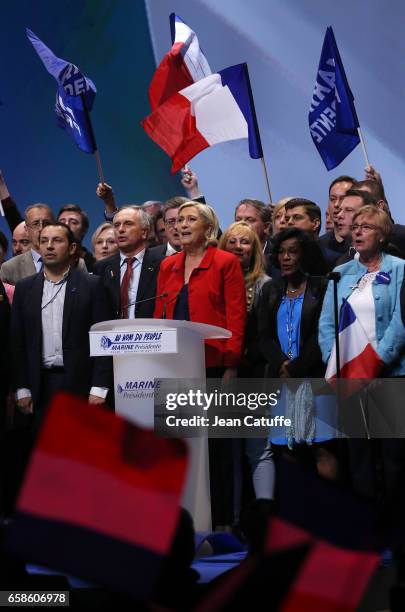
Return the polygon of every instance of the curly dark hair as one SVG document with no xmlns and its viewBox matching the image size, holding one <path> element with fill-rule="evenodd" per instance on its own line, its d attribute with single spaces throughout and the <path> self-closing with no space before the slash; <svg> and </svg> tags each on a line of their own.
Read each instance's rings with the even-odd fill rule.
<svg viewBox="0 0 405 612">
<path fill-rule="evenodd" d="M 329 271 L 321 249 L 318 243 L 309 233 L 297 228 L 292 227 L 283 230 L 276 235 L 273 242 L 271 257 L 274 266 L 279 268 L 278 255 L 282 243 L 289 239 L 296 238 L 299 242 L 302 253 L 300 265 L 303 272 L 310 275 L 324 275 Z"/>
</svg>

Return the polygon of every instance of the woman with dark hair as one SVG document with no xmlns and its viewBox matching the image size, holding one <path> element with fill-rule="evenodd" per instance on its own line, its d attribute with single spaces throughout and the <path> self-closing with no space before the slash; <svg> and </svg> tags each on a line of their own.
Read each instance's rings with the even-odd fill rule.
<svg viewBox="0 0 405 612">
<path fill-rule="evenodd" d="M 324 378 L 325 370 L 318 342 L 318 322 L 327 285 L 326 273 L 327 267 L 318 243 L 307 233 L 297 228 L 290 228 L 280 232 L 275 238 L 272 256 L 274 265 L 280 269 L 281 278 L 264 284 L 258 310 L 258 347 L 266 363 L 266 376 L 270 378 Z M 333 431 L 328 427 L 330 403 L 334 396 L 315 396 L 310 381 L 304 381 L 296 385 L 283 385 L 281 395 L 274 413 L 290 420 L 290 425 L 273 428 L 269 437 L 274 447 L 285 452 L 293 451 L 294 455 L 314 465 L 321 460 L 318 445 L 312 443 L 333 438 Z"/>
</svg>

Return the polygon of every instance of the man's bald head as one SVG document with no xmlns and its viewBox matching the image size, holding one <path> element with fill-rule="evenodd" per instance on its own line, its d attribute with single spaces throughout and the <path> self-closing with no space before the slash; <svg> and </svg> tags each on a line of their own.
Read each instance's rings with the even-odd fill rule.
<svg viewBox="0 0 405 612">
<path fill-rule="evenodd" d="M 12 252 L 14 256 L 27 252 L 31 247 L 31 243 L 26 226 L 25 221 L 23 221 L 17 225 L 13 232 L 12 239 Z"/>
</svg>

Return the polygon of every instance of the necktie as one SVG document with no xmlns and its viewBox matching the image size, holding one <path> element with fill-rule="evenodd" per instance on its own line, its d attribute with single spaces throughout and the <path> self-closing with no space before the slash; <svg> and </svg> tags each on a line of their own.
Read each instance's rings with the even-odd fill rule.
<svg viewBox="0 0 405 612">
<path fill-rule="evenodd" d="M 128 313 L 130 301 L 129 296 L 129 288 L 132 275 L 132 265 L 136 258 L 132 257 L 133 258 L 125 258 L 124 263 L 126 263 L 126 268 L 122 280 L 120 288 L 121 312 L 121 318 L 128 318 Z"/>
<path fill-rule="evenodd" d="M 41 272 L 43 271 L 43 261 L 41 256 L 38 260 L 39 265 L 40 263 L 39 272 Z"/>
</svg>

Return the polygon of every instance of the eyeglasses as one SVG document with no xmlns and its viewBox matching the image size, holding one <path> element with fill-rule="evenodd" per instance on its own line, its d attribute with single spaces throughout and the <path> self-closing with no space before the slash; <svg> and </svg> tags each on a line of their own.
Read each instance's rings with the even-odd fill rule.
<svg viewBox="0 0 405 612">
<path fill-rule="evenodd" d="M 170 226 L 174 226 L 176 224 L 177 220 L 177 218 L 170 218 L 165 220 L 165 225 Z"/>
<path fill-rule="evenodd" d="M 32 229 L 37 229 L 41 227 L 43 228 L 44 227 L 50 223 L 51 222 L 47 219 L 44 220 L 40 219 L 38 220 L 36 220 L 30 223 L 26 223 L 27 226 Z"/>
<path fill-rule="evenodd" d="M 351 226 L 351 231 L 354 232 L 358 231 L 359 229 L 363 232 L 366 233 L 379 228 L 375 225 L 371 224 L 354 224 L 352 225 Z"/>
</svg>

